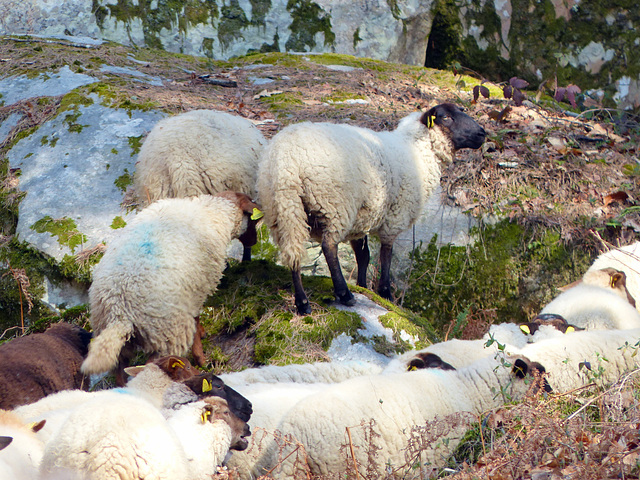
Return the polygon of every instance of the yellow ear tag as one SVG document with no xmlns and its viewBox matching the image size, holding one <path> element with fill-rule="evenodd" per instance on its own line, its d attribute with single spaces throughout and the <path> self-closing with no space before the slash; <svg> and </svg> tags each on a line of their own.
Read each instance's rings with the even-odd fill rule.
<svg viewBox="0 0 640 480">
<path fill-rule="evenodd" d="M 526 325 L 520 325 L 520 329 L 526 334 L 530 334 L 531 333 L 529 327 Z"/>
<path fill-rule="evenodd" d="M 613 275 L 612 277 L 611 275 L 610 280 L 610 288 L 615 289 L 616 287 L 616 280 Z"/>
<path fill-rule="evenodd" d="M 434 116 L 431 115 L 427 117 L 427 126 L 428 128 L 432 128 L 434 125 Z"/>
<path fill-rule="evenodd" d="M 570 326 L 566 329 L 565 333 L 571 333 L 575 331 L 575 328 L 571 326 Z"/>
<path fill-rule="evenodd" d="M 177 367 L 181 368 L 185 368 L 185 363 L 180 360 L 176 360 L 171 366 L 171 368 L 177 368 Z"/>
<path fill-rule="evenodd" d="M 203 424 L 207 423 L 211 413 L 209 410 L 205 410 L 201 415 L 201 419 Z"/>
<path fill-rule="evenodd" d="M 416 371 L 419 369 L 415 366 L 410 366 L 412 367 L 408 370 L 411 371 Z"/>
<path fill-rule="evenodd" d="M 34 427 L 36 427 L 38 422 L 33 422 L 29 424 L 28 423 L 27 427 L 29 430 L 33 430 Z"/>
<path fill-rule="evenodd" d="M 203 393 L 206 392 L 211 391 L 213 388 L 211 383 L 205 378 L 204 380 L 203 378 L 202 389 Z"/>
<path fill-rule="evenodd" d="M 253 208 L 253 212 L 250 218 L 252 219 L 250 220 L 258 220 L 264 216 L 264 213 L 260 210 L 257 208 Z"/>
</svg>

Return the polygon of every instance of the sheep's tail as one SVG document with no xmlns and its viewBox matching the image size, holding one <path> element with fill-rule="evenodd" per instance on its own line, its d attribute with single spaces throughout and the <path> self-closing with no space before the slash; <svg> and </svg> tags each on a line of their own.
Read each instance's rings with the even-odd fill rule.
<svg viewBox="0 0 640 480">
<path fill-rule="evenodd" d="M 101 332 L 90 341 L 88 354 L 81 366 L 81 371 L 86 374 L 95 374 L 109 371 L 116 367 L 121 350 L 133 334 L 133 324 L 129 322 L 111 322 Z"/>
<path fill-rule="evenodd" d="M 305 252 L 305 243 L 309 238 L 309 229 L 307 223 L 307 216 L 303 202 L 304 195 L 302 181 L 297 175 L 292 175 L 291 170 L 272 167 L 271 171 L 258 178 L 259 201 L 265 208 L 265 220 L 271 231 L 274 241 L 279 247 L 281 263 L 291 269 L 296 270 L 300 268 Z"/>
</svg>

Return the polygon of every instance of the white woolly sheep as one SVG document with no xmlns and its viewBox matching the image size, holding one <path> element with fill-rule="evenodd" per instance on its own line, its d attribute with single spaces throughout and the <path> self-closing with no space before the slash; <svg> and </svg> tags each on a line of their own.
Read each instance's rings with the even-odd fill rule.
<svg viewBox="0 0 640 480">
<path fill-rule="evenodd" d="M 25 424 L 18 416 L 8 410 L 0 410 L 0 479 L 7 480 L 36 480 L 38 476 L 38 470 L 43 454 L 43 443 L 36 437 L 35 433 L 43 426 L 44 422 L 30 425 Z"/>
<path fill-rule="evenodd" d="M 208 194 L 216 194 L 226 190 L 241 192 L 254 198 L 259 156 L 267 142 L 260 131 L 247 119 L 220 111 L 210 110 L 195 110 L 166 118 L 157 123 L 146 138 L 138 155 L 134 180 L 134 188 L 140 203 L 146 205 L 162 198 L 178 198 Z M 244 247 L 243 260 L 250 260 L 251 246 L 256 243 L 255 227 L 240 237 Z"/>
<path fill-rule="evenodd" d="M 640 339 L 640 328 L 628 330 L 617 330 L 579 331 L 564 335 L 560 335 L 529 344 L 518 352 L 533 361 L 543 362 L 548 371 L 546 377 L 549 384 L 554 391 L 559 393 L 571 390 L 596 380 L 603 382 L 614 381 L 623 373 L 638 367 L 637 343 Z"/>
<path fill-rule="evenodd" d="M 540 314 L 554 314 L 562 316 L 568 323 L 578 328 L 595 329 L 627 329 L 640 327 L 640 313 L 625 299 L 620 296 L 611 289 L 585 283 L 581 283 L 567 290 L 559 295 L 541 310 Z"/>
<path fill-rule="evenodd" d="M 420 350 L 411 350 L 393 359 L 385 369 L 383 373 L 397 373 L 405 371 L 409 368 L 439 368 L 448 369 L 447 366 L 457 369 L 489 356 L 494 356 L 504 350 L 508 351 L 512 349 L 516 350 L 525 346 L 528 338 L 523 334 L 518 325 L 511 323 L 491 325 L 489 332 L 482 339 L 474 340 L 466 340 L 454 339 L 437 343 Z M 430 367 L 424 364 L 427 358 L 433 360 L 434 364 Z M 424 357 L 429 354 L 436 357 Z"/>
<path fill-rule="evenodd" d="M 265 209 L 265 220 L 279 248 L 282 262 L 292 270 L 296 306 L 299 314 L 310 313 L 310 306 L 302 285 L 300 270 L 305 241 L 310 237 L 320 242 L 332 279 L 337 300 L 346 305 L 355 305 L 355 300 L 347 285 L 339 265 L 337 249 L 339 242 L 351 241 L 358 267 L 357 284 L 366 288 L 366 272 L 369 261 L 368 234 L 376 234 L 381 240 L 381 274 L 377 293 L 391 299 L 390 264 L 393 244 L 397 236 L 417 220 L 427 199 L 440 181 L 440 162 L 451 162 L 454 151 L 461 148 L 480 148 L 485 138 L 485 132 L 477 123 L 452 104 L 441 104 L 424 113 L 417 112 L 405 117 L 393 132 L 378 132 L 349 125 L 307 122 L 286 127 L 271 140 L 261 158 L 257 181 L 258 201 Z"/>
<path fill-rule="evenodd" d="M 228 243 L 246 230 L 256 205 L 243 193 L 224 192 L 213 196 L 205 195 L 188 199 L 166 199 L 156 202 L 140 212 L 108 247 L 103 257 L 94 270 L 89 295 L 92 327 L 94 331 L 94 338 L 89 347 L 89 352 L 80 369 L 87 374 L 109 371 L 117 365 L 117 384 L 124 385 L 123 370 L 137 345 L 152 355 L 185 355 L 191 347 L 196 361 L 202 366 L 205 362 L 200 340 L 201 330 L 198 317 L 206 297 L 216 288 L 226 264 L 226 248 Z"/>
<path fill-rule="evenodd" d="M 356 376 L 376 374 L 382 372 L 382 367 L 369 362 L 359 361 L 347 361 L 343 362 L 318 362 L 310 364 L 292 364 L 284 366 L 278 366 L 272 365 L 248 369 L 241 371 L 218 375 L 227 385 L 237 388 L 253 384 L 268 384 L 289 382 L 309 384 L 316 383 L 337 383 Z"/>
<path fill-rule="evenodd" d="M 599 255 L 584 275 L 582 280 L 587 283 L 605 286 L 601 284 L 601 280 L 599 276 L 592 277 L 593 273 L 601 270 L 612 269 L 615 271 L 621 272 L 625 275 L 623 283 L 624 289 L 619 285 L 620 281 L 612 278 L 609 287 L 614 289 L 624 298 L 625 295 L 633 299 L 634 306 L 640 309 L 640 305 L 635 305 L 635 299 L 640 300 L 640 241 L 632 244 L 618 248 L 611 249 Z"/>
<path fill-rule="evenodd" d="M 436 417 L 459 412 L 479 413 L 502 404 L 506 398 L 515 400 L 524 395 L 530 386 L 514 377 L 523 378 L 526 374 L 545 370 L 539 365 L 530 364 L 524 357 L 514 361 L 514 371 L 504 366 L 501 359 L 486 358 L 459 370 L 423 370 L 385 375 L 357 377 L 329 387 L 298 402 L 285 416 L 278 427 L 282 434 L 289 434 L 304 445 L 308 464 L 313 475 L 325 475 L 346 470 L 345 457 L 340 451 L 342 445 L 352 445 L 356 463 L 366 466 L 369 444 L 363 428 L 356 428 L 364 421 L 375 419 L 375 430 L 379 435 L 371 441 L 378 447 L 377 456 L 381 464 L 388 463 L 398 467 L 404 464 L 403 449 L 407 447 L 408 434 L 412 428 Z M 255 474 L 260 474 L 276 465 L 277 449 L 269 447 L 255 466 Z M 278 478 L 295 478 L 291 456 L 273 474 Z M 345 440 L 345 427 L 352 429 L 349 441 Z M 434 463 L 437 458 L 428 458 Z"/>
<path fill-rule="evenodd" d="M 166 410 L 167 420 L 161 411 L 145 400 L 135 396 L 112 392 L 105 392 L 74 410 L 45 448 L 41 466 L 41 473 L 46 475 L 64 471 L 81 472 L 92 478 L 108 480 L 136 480 L 142 478 L 149 480 L 203 480 L 210 479 L 236 439 L 245 446 L 249 427 L 230 412 L 225 400 L 216 397 L 212 400 L 176 405 L 174 410 Z"/>
<path fill-rule="evenodd" d="M 78 388 L 88 388 L 88 381 L 79 370 L 87 352 L 91 334 L 78 326 L 62 322 L 51 326 L 43 333 L 36 333 L 13 339 L 0 345 L 0 408 L 11 409 L 17 406 L 37 401 L 47 395 L 63 390 Z"/>
</svg>

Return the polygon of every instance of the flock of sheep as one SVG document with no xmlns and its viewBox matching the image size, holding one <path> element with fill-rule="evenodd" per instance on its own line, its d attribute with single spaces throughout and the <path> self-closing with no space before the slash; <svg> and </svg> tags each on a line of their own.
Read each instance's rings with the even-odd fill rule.
<svg viewBox="0 0 640 480">
<path fill-rule="evenodd" d="M 93 339 L 82 329 L 61 322 L 45 332 L 15 339 L 0 346 L 0 430 L 0 478 L 55 480 L 210 479 L 223 464 L 238 471 L 242 479 L 267 474 L 282 479 L 346 471 L 345 445 L 350 445 L 349 462 L 359 468 L 368 463 L 371 442 L 376 443 L 378 464 L 399 467 L 406 463 L 404 456 L 411 428 L 440 416 L 458 412 L 480 413 L 535 390 L 563 391 L 583 385 L 589 378 L 580 365 L 606 361 L 601 375 L 604 382 L 636 366 L 640 319 L 634 300 L 640 293 L 640 243 L 602 254 L 583 277 L 553 301 L 528 325 L 496 324 L 482 340 L 451 340 L 396 357 L 383 367 L 355 361 L 252 369 L 218 376 L 198 371 L 184 356 L 191 350 L 195 363 L 204 364 L 198 315 L 206 296 L 216 288 L 225 268 L 227 245 L 236 237 L 244 245 L 243 260 L 249 260 L 258 222 L 264 218 L 280 251 L 282 262 L 291 269 L 297 313 L 311 312 L 300 273 L 304 242 L 311 238 L 320 242 L 332 277 L 336 299 L 347 306 L 356 303 L 341 272 L 336 250 L 339 242 L 350 241 L 356 255 L 358 284 L 366 287 L 369 258 L 367 236 L 374 233 L 381 241 L 381 274 L 377 290 L 390 299 L 390 263 L 394 239 L 415 222 L 440 178 L 440 163 L 451 161 L 457 148 L 480 148 L 486 136 L 481 126 L 454 105 L 444 104 L 405 117 L 393 132 L 377 132 L 347 125 L 307 122 L 286 127 L 268 142 L 249 121 L 223 112 L 199 110 L 167 118 L 153 128 L 140 151 L 135 177 L 135 190 L 143 209 L 110 245 L 94 271 L 89 297 Z M 425 447 L 423 462 L 440 466 L 459 438 L 453 433 L 446 442 Z M 118 388 L 88 393 L 87 375 L 115 371 Z M 306 454 L 287 455 L 276 432 L 294 439 Z M 146 366 L 128 367 L 138 349 L 151 356 Z M 248 448 L 249 425 L 262 432 L 261 443 Z M 374 440 L 361 423 L 373 420 Z"/>
</svg>

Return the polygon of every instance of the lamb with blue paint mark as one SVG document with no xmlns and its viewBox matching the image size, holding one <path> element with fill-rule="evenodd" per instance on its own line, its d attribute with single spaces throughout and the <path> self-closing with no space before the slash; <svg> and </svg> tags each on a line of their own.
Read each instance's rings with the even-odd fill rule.
<svg viewBox="0 0 640 480">
<path fill-rule="evenodd" d="M 155 356 L 177 355 L 184 356 L 191 348 L 197 362 L 202 365 L 205 361 L 200 340 L 201 330 L 198 319 L 204 300 L 217 287 L 226 264 L 226 249 L 229 242 L 246 231 L 257 206 L 245 193 L 224 192 L 213 196 L 208 195 L 182 199 L 165 199 L 154 203 L 140 212 L 107 247 L 105 254 L 93 271 L 93 283 L 89 290 L 91 321 L 94 337 L 81 368 L 84 373 L 91 374 L 117 369 L 118 385 L 124 385 L 124 370 L 136 347 Z"/>
</svg>

